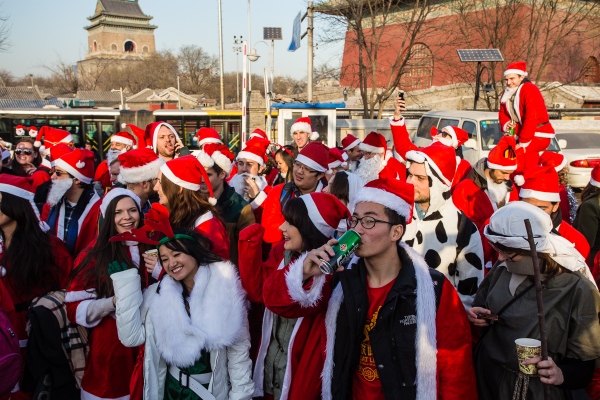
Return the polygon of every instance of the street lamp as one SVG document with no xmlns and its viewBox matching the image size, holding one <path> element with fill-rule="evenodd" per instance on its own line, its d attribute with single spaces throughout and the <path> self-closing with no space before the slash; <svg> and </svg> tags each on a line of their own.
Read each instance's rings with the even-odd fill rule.
<svg viewBox="0 0 600 400">
<path fill-rule="evenodd" d="M 239 96 L 240 95 L 239 90 L 240 92 L 239 83 L 239 54 L 241 53 L 242 49 L 241 45 L 243 41 L 242 35 L 241 37 L 240 35 L 239 40 L 235 35 L 234 37 L 234 43 L 233 50 L 236 55 L 236 76 L 237 98 L 237 103 L 241 102 L 240 101 Z"/>
<path fill-rule="evenodd" d="M 119 90 L 113 89 L 112 88 L 111 92 L 120 92 L 120 100 L 121 98 L 120 109 L 122 110 L 124 109 L 123 98 L 123 90 L 121 87 Z"/>
</svg>

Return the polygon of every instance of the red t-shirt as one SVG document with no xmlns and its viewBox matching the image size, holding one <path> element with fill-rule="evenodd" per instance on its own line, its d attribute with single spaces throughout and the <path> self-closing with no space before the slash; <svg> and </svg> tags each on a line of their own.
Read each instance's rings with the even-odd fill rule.
<svg viewBox="0 0 600 400">
<path fill-rule="evenodd" d="M 369 308 L 365 324 L 364 331 L 365 338 L 361 344 L 361 353 L 358 366 L 353 380 L 352 387 L 353 399 L 358 400 L 384 400 L 384 396 L 370 344 L 369 333 L 375 326 L 377 319 L 379 310 L 383 305 L 395 281 L 395 279 L 381 288 L 371 288 L 367 282 L 367 292 L 369 303 Z"/>
</svg>

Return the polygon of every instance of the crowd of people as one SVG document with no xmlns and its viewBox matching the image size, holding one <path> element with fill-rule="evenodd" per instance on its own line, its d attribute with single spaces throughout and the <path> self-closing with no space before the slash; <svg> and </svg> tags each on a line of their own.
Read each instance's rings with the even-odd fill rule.
<svg viewBox="0 0 600 400">
<path fill-rule="evenodd" d="M 578 209 L 566 180 L 568 166 L 563 155 L 545 150 L 554 135 L 540 91 L 528 80 L 524 62 L 515 62 L 504 72 L 506 86 L 498 116 L 505 134 L 487 156 L 472 166 L 460 156 L 469 134 L 458 126 L 433 127 L 431 145 L 420 148 L 412 143 L 403 117 L 406 102 L 398 97 L 391 121 L 392 144 L 381 133 L 371 132 L 361 140 L 349 134 L 336 146 L 327 147 L 313 130 L 310 119 L 302 116 L 290 126 L 291 145 L 272 144 L 264 131 L 256 128 L 235 156 L 213 128 L 199 128 L 190 150 L 169 123 L 155 122 L 143 129 L 131 124 L 112 136 L 106 159 L 95 168 L 93 151 L 76 148 L 69 132 L 46 126 L 19 141 L 0 175 L 0 399 L 189 399 L 343 399 L 494 399 L 543 399 L 545 386 L 553 399 L 600 398 L 600 255 L 600 166 L 594 169 Z M 548 355 L 518 359 L 516 339 L 540 339 L 534 260 L 539 260 Z M 335 264 L 348 231 L 360 240 L 352 255 Z M 536 252 L 531 249 L 524 220 L 529 220 Z M 527 376 L 521 367 L 533 365 L 538 371 Z"/>
</svg>

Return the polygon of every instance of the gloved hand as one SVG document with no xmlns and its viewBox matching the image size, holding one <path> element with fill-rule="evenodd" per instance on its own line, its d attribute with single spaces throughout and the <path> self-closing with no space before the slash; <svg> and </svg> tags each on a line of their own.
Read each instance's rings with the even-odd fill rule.
<svg viewBox="0 0 600 400">
<path fill-rule="evenodd" d="M 258 243 L 262 244 L 262 241 L 265 229 L 259 223 L 255 223 L 245 228 L 240 231 L 239 236 L 239 241 L 245 242 L 249 242 Z"/>
<path fill-rule="evenodd" d="M 125 270 L 129 269 L 129 268 L 126 263 L 120 263 L 117 261 L 112 261 L 112 262 L 108 264 L 108 271 L 109 275 L 115 274 L 116 273 L 125 271 Z"/>
</svg>

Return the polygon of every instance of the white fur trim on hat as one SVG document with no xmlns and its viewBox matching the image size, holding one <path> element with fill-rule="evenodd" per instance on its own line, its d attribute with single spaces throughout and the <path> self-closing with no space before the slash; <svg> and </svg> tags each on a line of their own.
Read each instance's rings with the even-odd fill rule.
<svg viewBox="0 0 600 400">
<path fill-rule="evenodd" d="M 309 137 L 311 141 L 316 141 L 320 136 L 318 132 L 312 132 Z"/>
<path fill-rule="evenodd" d="M 505 71 L 503 75 L 506 76 L 509 74 L 516 74 L 524 76 L 528 76 L 528 73 L 525 71 L 517 69 L 509 69 Z"/>
<path fill-rule="evenodd" d="M 0 192 L 5 192 L 30 201 L 34 199 L 34 193 L 31 192 L 27 190 L 8 184 L 2 184 L 4 183 L 0 184 Z"/>
<path fill-rule="evenodd" d="M 442 172 L 439 167 L 426 153 L 420 151 L 413 150 L 406 152 L 406 157 L 407 161 L 417 162 L 415 163 L 424 164 L 426 160 L 430 168 L 435 171 L 437 175 L 441 178 L 442 182 L 448 186 L 452 186 L 452 181 L 447 178 Z"/>
<path fill-rule="evenodd" d="M 319 172 L 326 172 L 328 168 L 325 168 L 313 160 L 309 158 L 302 154 L 299 154 L 296 159 L 296 161 L 301 163 L 307 166 L 308 167 L 313 169 Z"/>
<path fill-rule="evenodd" d="M 119 182 L 126 184 L 131 183 L 139 183 L 143 182 L 150 181 L 157 178 L 161 166 L 166 162 L 160 157 L 153 161 L 142 166 L 135 167 L 131 168 L 120 168 L 120 173 L 118 178 Z"/>
<path fill-rule="evenodd" d="M 379 154 L 383 154 L 386 150 L 386 149 L 370 145 L 366 144 L 363 142 L 362 141 L 359 145 L 359 149 L 366 152 L 374 153 Z"/>
<path fill-rule="evenodd" d="M 353 205 L 353 209 L 358 203 L 365 202 L 371 202 L 382 205 L 396 212 L 405 218 L 408 224 L 412 208 L 408 203 L 398 196 L 397 196 L 392 193 L 379 189 L 371 187 L 362 187 L 357 193 Z"/>
<path fill-rule="evenodd" d="M 333 227 L 326 222 L 314 201 L 311 195 L 305 196 L 300 196 L 304 203 L 307 209 L 309 218 L 313 224 L 321 233 L 327 237 L 330 237 L 336 230 L 337 226 Z M 327 212 L 327 209 L 322 211 Z"/>
<path fill-rule="evenodd" d="M 87 184 L 91 183 L 93 179 L 93 177 L 87 177 L 85 176 L 80 172 L 62 159 L 57 159 L 59 160 L 55 160 L 55 166 L 63 169 L 70 174 L 81 181 Z M 76 163 L 79 164 L 80 162 Z M 85 166 L 85 162 L 84 165 L 82 166 Z M 84 167 L 79 167 L 82 168 Z"/>
<path fill-rule="evenodd" d="M 447 133 L 449 133 L 452 139 L 452 147 L 454 147 L 456 149 L 458 146 L 458 142 L 456 133 L 453 128 L 453 127 L 449 125 L 444 127 L 440 130 L 442 131 L 445 129 L 447 129 Z"/>
<path fill-rule="evenodd" d="M 557 172 L 561 171 L 566 166 L 568 161 L 566 157 L 563 154 L 563 159 L 561 163 L 558 166 L 554 167 Z"/>
<path fill-rule="evenodd" d="M 491 169 L 507 171 L 513 171 L 517 169 L 517 165 L 516 164 L 513 166 L 505 166 L 497 164 L 491 163 L 488 159 L 486 162 L 488 168 Z"/>
<path fill-rule="evenodd" d="M 230 159 L 222 153 L 219 151 L 214 151 L 211 157 L 214 161 L 220 168 L 228 174 L 231 172 L 232 167 L 232 163 Z"/>
<path fill-rule="evenodd" d="M 261 157 L 251 152 L 245 151 L 243 150 L 238 153 L 236 160 L 241 158 L 246 159 L 257 162 L 260 166 L 264 166 L 264 159 Z"/>
<path fill-rule="evenodd" d="M 357 139 L 349 145 L 346 147 L 342 149 L 345 151 L 350 150 L 361 143 L 360 139 Z"/>
<path fill-rule="evenodd" d="M 312 129 L 311 125 L 305 122 L 295 122 L 291 127 L 289 132 L 293 135 L 294 132 L 298 131 L 305 132 L 311 134 L 312 134 Z"/>
<path fill-rule="evenodd" d="M 525 189 L 521 188 L 518 195 L 522 198 L 532 198 L 543 201 L 556 202 L 560 202 L 560 197 L 559 193 L 537 191 L 530 189 Z"/>
<path fill-rule="evenodd" d="M 197 143 L 197 146 L 200 147 L 204 145 L 205 144 L 213 143 L 218 144 L 222 144 L 222 141 L 218 139 L 214 138 L 204 138 Z M 192 138 L 196 141 L 199 139 L 196 137 Z"/>
<path fill-rule="evenodd" d="M 165 162 L 165 164 L 161 166 L 160 171 L 171 181 L 175 184 L 179 186 L 187 189 L 192 191 L 196 191 L 200 190 L 200 183 L 194 183 L 185 181 L 179 178 L 170 170 L 169 166 Z"/>
<path fill-rule="evenodd" d="M 597 181 L 592 178 L 590 178 L 590 182 L 589 183 L 594 186 L 600 188 L 600 182 Z"/>
<path fill-rule="evenodd" d="M 128 139 L 124 137 L 116 135 L 113 135 L 110 140 L 112 144 L 113 143 L 119 143 L 131 146 L 134 146 L 135 143 L 130 139 Z"/>
<path fill-rule="evenodd" d="M 132 198 L 139 208 L 141 209 L 141 202 L 139 197 L 131 191 L 123 188 L 114 188 L 105 194 L 100 205 L 100 210 L 103 217 L 105 217 L 107 208 L 113 200 L 117 197 L 122 196 L 126 196 Z"/>
<path fill-rule="evenodd" d="M 214 161 L 209 155 L 202 151 L 199 151 L 196 156 L 196 157 L 205 169 L 206 168 L 211 168 L 213 167 L 215 162 Z"/>
<path fill-rule="evenodd" d="M 519 186 L 523 186 L 525 182 L 525 179 L 523 175 L 515 175 L 513 180 L 516 185 Z"/>
</svg>

